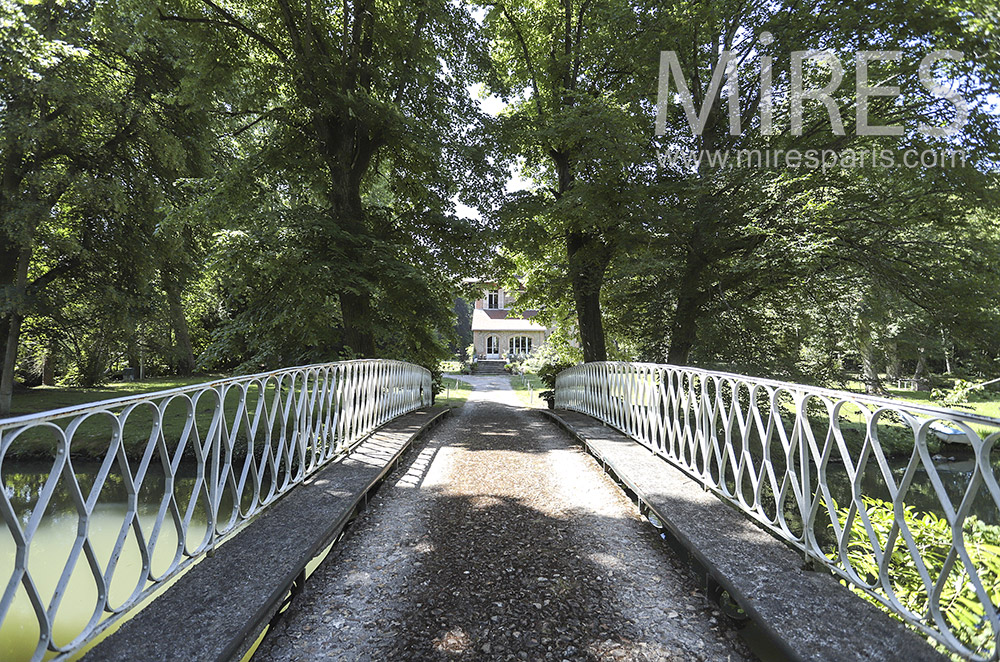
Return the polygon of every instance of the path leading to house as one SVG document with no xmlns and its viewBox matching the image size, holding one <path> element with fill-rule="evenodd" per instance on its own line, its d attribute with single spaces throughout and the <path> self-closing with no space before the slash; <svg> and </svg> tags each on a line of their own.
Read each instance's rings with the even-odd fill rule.
<svg viewBox="0 0 1000 662">
<path fill-rule="evenodd" d="M 753 659 L 729 622 L 712 607 L 689 574 L 637 514 L 634 506 L 591 458 L 561 430 L 534 411 L 521 408 L 506 376 L 462 377 L 476 387 L 466 404 L 416 445 L 367 510 L 316 571 L 253 658 L 257 660 L 634 660 L 719 661 Z"/>
</svg>

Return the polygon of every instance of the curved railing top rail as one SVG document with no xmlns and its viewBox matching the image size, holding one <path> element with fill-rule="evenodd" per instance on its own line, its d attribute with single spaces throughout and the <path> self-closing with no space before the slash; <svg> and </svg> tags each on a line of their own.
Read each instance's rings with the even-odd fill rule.
<svg viewBox="0 0 1000 662">
<path fill-rule="evenodd" d="M 31 423 L 41 422 L 74 416 L 84 413 L 120 407 L 153 399 L 161 399 L 176 395 L 194 392 L 226 385 L 265 379 L 283 374 L 301 371 L 327 369 L 342 365 L 371 363 L 396 364 L 418 368 L 430 374 L 426 369 L 403 361 L 383 359 L 354 359 L 349 360 L 289 367 L 245 375 L 234 376 L 167 389 L 139 393 L 131 395 L 68 406 L 36 413 L 0 418 L 0 429 Z"/>
<path fill-rule="evenodd" d="M 904 409 L 918 413 L 924 413 L 934 417 L 961 420 L 965 422 L 996 426 L 1000 429 L 1000 418 L 980 414 L 941 407 L 835 389 L 721 371 L 715 371 L 698 367 L 639 362 L 604 361 L 579 364 L 563 371 L 559 374 L 568 374 L 588 367 L 605 365 L 609 366 L 638 367 L 653 369 L 667 369 L 696 374 L 719 379 L 728 379 L 747 384 L 758 384 L 786 390 L 830 397 L 837 399 L 871 404 L 890 409 Z"/>
</svg>

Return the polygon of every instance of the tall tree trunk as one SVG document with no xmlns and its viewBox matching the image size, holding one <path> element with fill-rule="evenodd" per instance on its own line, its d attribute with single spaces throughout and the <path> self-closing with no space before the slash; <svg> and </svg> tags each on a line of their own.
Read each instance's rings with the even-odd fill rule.
<svg viewBox="0 0 1000 662">
<path fill-rule="evenodd" d="M 887 343 L 886 349 L 887 353 L 887 378 L 891 381 L 898 381 L 902 376 L 902 365 L 899 353 L 897 342 L 894 340 Z"/>
<path fill-rule="evenodd" d="M 930 390 L 930 381 L 926 363 L 926 350 L 923 346 L 918 349 L 918 358 L 913 377 L 917 391 L 925 391 Z"/>
<path fill-rule="evenodd" d="M 2 370 L 0 374 L 0 417 L 10 415 L 14 380 L 14 373 L 18 352 L 20 331 L 24 316 L 24 298 L 26 290 L 28 268 L 31 258 L 32 251 L 30 245 L 23 247 L 16 261 L 16 270 L 10 299 L 11 309 L 6 321 L 7 334 L 5 339 L 5 345 Z"/>
<path fill-rule="evenodd" d="M 375 358 L 376 352 L 374 338 L 371 328 L 372 311 L 371 306 L 371 295 L 367 291 L 359 292 L 342 291 L 339 296 L 344 327 L 344 342 L 359 358 Z"/>
<path fill-rule="evenodd" d="M 951 359 L 952 349 L 944 328 L 945 327 L 941 327 L 940 331 L 942 342 L 942 348 L 945 365 L 945 374 L 952 374 L 952 363 Z"/>
<path fill-rule="evenodd" d="M 667 362 L 673 365 L 683 366 L 688 364 L 690 352 L 693 348 L 697 339 L 697 312 L 691 301 L 691 297 L 681 297 L 678 302 L 677 310 L 671 328 L 669 343 L 667 353 Z"/>
<path fill-rule="evenodd" d="M 326 160 L 331 179 L 329 216 L 331 225 L 331 235 L 348 235 L 348 240 L 337 242 L 349 275 L 337 293 L 340 303 L 345 345 L 359 358 L 376 358 L 371 285 L 379 280 L 378 267 L 373 262 L 370 248 L 371 242 L 361 195 L 361 183 L 377 146 L 373 143 L 361 141 L 357 136 L 366 133 L 362 127 L 341 125 L 331 118 L 318 118 L 312 123 L 318 141 L 326 153 Z M 321 254 L 329 255 L 326 247 L 320 247 Z"/>
<path fill-rule="evenodd" d="M 176 370 L 179 375 L 188 376 L 194 372 L 195 366 L 195 360 L 188 327 L 182 304 L 181 291 L 181 285 L 175 276 L 171 273 L 169 268 L 164 268 L 161 272 L 162 283 L 167 298 L 169 318 L 175 341 L 173 351 L 176 363 Z"/>
<path fill-rule="evenodd" d="M 862 316 L 858 319 L 855 329 L 855 343 L 861 357 L 862 369 L 862 380 L 867 394 L 884 396 L 888 394 L 878 372 L 877 354 L 873 342 L 870 323 Z"/>
<path fill-rule="evenodd" d="M 41 367 L 41 385 L 50 386 L 54 385 L 55 377 L 55 362 L 56 344 L 52 342 L 46 350 Z"/>
<path fill-rule="evenodd" d="M 672 320 L 666 360 L 672 365 L 687 365 L 690 353 L 697 340 L 698 322 L 702 313 L 702 308 L 709 297 L 700 289 L 700 279 L 705 263 L 693 249 L 688 256 L 688 262 L 678 287 L 678 297 Z"/>
<path fill-rule="evenodd" d="M 13 384 L 13 373 L 15 364 L 21 320 L 15 320 L 15 312 L 18 307 L 15 295 L 18 278 L 20 246 L 15 239 L 16 227 L 6 227 L 11 222 L 8 217 L 13 206 L 12 197 L 16 195 L 22 179 L 16 174 L 15 157 L 19 155 L 7 148 L 0 179 L 0 304 L 7 310 L 0 315 L 0 352 L 2 352 L 2 366 L 0 366 L 0 416 L 9 415 Z"/>
<path fill-rule="evenodd" d="M 133 372 L 134 379 L 141 379 L 141 354 L 139 348 L 139 343 L 137 338 L 138 332 L 138 325 L 134 329 L 127 342 L 126 354 L 129 367 Z"/>
<path fill-rule="evenodd" d="M 565 236 L 568 274 L 570 278 L 582 348 L 585 362 L 607 361 L 607 350 L 600 301 L 600 294 L 613 250 L 596 231 L 587 231 L 576 227 L 566 231 Z M 552 149 L 550 153 L 557 176 L 556 198 L 560 198 L 571 189 L 575 180 L 569 152 Z"/>
<path fill-rule="evenodd" d="M 861 355 L 862 363 L 862 381 L 864 382 L 866 393 L 876 395 L 887 395 L 887 392 L 878 372 L 876 355 L 870 339 L 859 339 L 857 343 Z"/>
<path fill-rule="evenodd" d="M 600 304 L 600 294 L 611 255 L 610 249 L 595 235 L 578 232 L 567 232 L 566 237 L 567 257 L 577 315 L 583 353 L 585 362 L 606 361 L 607 357 L 606 343 Z"/>
<path fill-rule="evenodd" d="M 14 376 L 19 340 L 20 327 L 23 320 L 23 315 L 19 313 L 13 313 L 8 320 L 8 332 L 5 345 L 4 359 L 0 381 L 0 417 L 10 416 L 11 411 Z"/>
</svg>

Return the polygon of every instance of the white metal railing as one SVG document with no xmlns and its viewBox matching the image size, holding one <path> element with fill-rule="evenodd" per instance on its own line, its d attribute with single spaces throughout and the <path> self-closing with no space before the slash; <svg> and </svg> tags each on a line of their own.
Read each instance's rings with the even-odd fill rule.
<svg viewBox="0 0 1000 662">
<path fill-rule="evenodd" d="M 63 654 L 75 651 L 165 582 L 327 462 L 345 453 L 379 425 L 431 402 L 431 375 L 426 369 L 400 361 L 360 360 L 292 368 L 0 420 L 0 515 L 17 552 L 0 604 L 0 627 L 16 598 L 29 601 L 40 632 L 32 660 L 41 660 L 48 650 Z M 63 567 L 41 567 L 31 564 L 33 544 L 53 499 L 72 502 L 73 516 L 58 525 L 77 530 Z M 13 458 L 26 446 L 40 444 L 52 452 L 51 470 L 38 490 L 29 490 L 30 507 L 14 497 L 16 487 L 5 482 L 20 466 Z M 96 534 L 90 531 L 91 518 L 102 505 L 102 493 L 109 482 L 124 483 L 127 504 L 110 553 L 97 553 Z M 69 641 L 57 642 L 52 634 L 70 581 L 79 582 L 81 573 L 96 598 L 88 621 L 69 635 Z M 107 431 L 98 471 L 83 481 L 74 467 L 74 439 L 94 434 L 95 430 Z M 138 547 L 142 567 L 116 575 L 125 543 Z M 154 569 L 153 559 L 158 546 L 168 545 L 165 567 Z M 40 573 L 49 574 L 47 585 L 59 573 L 54 592 L 39 590 Z M 126 583 L 125 599 L 113 605 L 110 587 Z M 156 518 L 140 521 L 140 511 L 152 508 Z M 139 452 L 125 452 L 127 440 L 136 440 Z M 180 474 L 189 476 L 187 489 L 177 489 Z M 202 526 L 191 526 L 195 513 L 208 521 Z"/>
<path fill-rule="evenodd" d="M 998 659 L 1000 572 L 1000 490 L 990 456 L 1000 435 L 1000 419 L 784 382 L 669 365 L 605 362 L 579 365 L 561 372 L 557 379 L 555 407 L 580 411 L 613 426 L 653 451 L 802 552 L 953 651 L 976 660 Z M 948 465 L 936 464 L 927 445 L 940 439 L 969 445 L 963 471 L 947 473 Z"/>
</svg>

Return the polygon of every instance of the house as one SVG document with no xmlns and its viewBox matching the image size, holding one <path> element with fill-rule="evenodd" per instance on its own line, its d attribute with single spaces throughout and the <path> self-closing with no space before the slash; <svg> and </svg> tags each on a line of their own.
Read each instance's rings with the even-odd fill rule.
<svg viewBox="0 0 1000 662">
<path fill-rule="evenodd" d="M 546 327 L 532 320 L 538 313 L 534 310 L 524 311 L 523 315 L 515 315 L 510 311 L 516 300 L 515 293 L 502 289 L 495 283 L 485 283 L 486 290 L 483 297 L 476 300 L 473 312 L 472 321 L 473 342 L 477 358 L 487 360 L 499 360 L 511 356 L 526 355 L 543 343 L 550 333 Z"/>
</svg>

